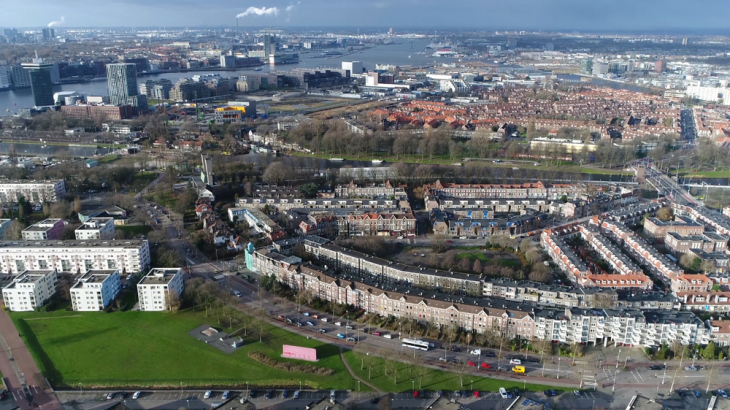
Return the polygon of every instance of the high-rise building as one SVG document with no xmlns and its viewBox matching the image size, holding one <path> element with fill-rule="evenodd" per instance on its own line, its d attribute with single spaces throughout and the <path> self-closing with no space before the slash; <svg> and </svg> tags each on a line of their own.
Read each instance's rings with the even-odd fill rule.
<svg viewBox="0 0 730 410">
<path fill-rule="evenodd" d="M 264 56 L 267 60 L 271 54 L 275 54 L 276 50 L 276 39 L 275 37 L 270 35 L 271 34 L 265 34 L 264 37 Z"/>
<path fill-rule="evenodd" d="M 348 62 L 342 61 L 341 66 L 342 70 L 348 70 L 350 75 L 356 75 L 354 74 L 361 75 L 363 72 L 363 63 L 359 61 L 354 61 Z"/>
<path fill-rule="evenodd" d="M 236 66 L 236 58 L 234 55 L 230 55 L 226 54 L 227 55 L 221 55 L 220 58 L 220 64 L 222 68 L 235 68 Z"/>
<path fill-rule="evenodd" d="M 684 46 L 688 45 L 688 38 L 686 37 L 685 36 L 682 40 L 682 45 Z"/>
<path fill-rule="evenodd" d="M 7 89 L 11 87 L 12 85 L 10 73 L 10 70 L 8 66 L 0 66 L 0 89 Z"/>
<path fill-rule="evenodd" d="M 54 106 L 51 72 L 53 64 L 48 63 L 44 63 L 40 60 L 36 60 L 36 62 L 30 63 L 23 63 L 22 67 L 29 72 L 31 85 L 35 107 L 48 106 Z"/>
<path fill-rule="evenodd" d="M 55 38 L 55 30 L 51 27 L 47 27 L 42 29 L 42 34 L 44 42 L 45 41 L 49 41 Z"/>
<path fill-rule="evenodd" d="M 107 64 L 107 73 L 109 93 L 109 100 L 112 105 L 131 105 L 139 109 L 147 109 L 147 99 L 145 95 L 140 95 L 137 83 L 136 72 L 136 65 L 132 63 Z"/>
<path fill-rule="evenodd" d="M 593 72 L 593 60 L 591 59 L 586 59 L 581 62 L 581 70 L 583 74 L 591 75 Z"/>
<path fill-rule="evenodd" d="M 25 70 L 21 65 L 12 65 L 14 66 L 9 66 L 10 78 L 13 88 L 17 89 L 22 88 L 26 88 L 31 86 L 30 77 L 29 71 Z"/>
<path fill-rule="evenodd" d="M 664 70 L 665 72 L 666 64 L 664 61 L 660 60 L 661 61 L 656 61 L 654 65 L 654 71 L 657 73 L 662 73 Z"/>
</svg>

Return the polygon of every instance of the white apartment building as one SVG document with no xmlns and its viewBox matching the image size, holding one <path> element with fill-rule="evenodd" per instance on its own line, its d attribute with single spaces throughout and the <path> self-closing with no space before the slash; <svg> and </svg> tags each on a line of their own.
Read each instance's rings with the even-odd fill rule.
<svg viewBox="0 0 730 410">
<path fill-rule="evenodd" d="M 85 274 L 72 286 L 70 290 L 73 311 L 101 311 L 107 307 L 117 296 L 121 288 L 121 279 L 118 270 L 90 270 Z"/>
<path fill-rule="evenodd" d="M 75 230 L 75 238 L 78 240 L 91 240 L 95 239 L 102 240 L 109 240 L 114 239 L 115 233 L 114 218 L 110 217 L 91 217 L 83 224 Z"/>
<path fill-rule="evenodd" d="M 65 197 L 66 191 L 64 180 L 50 181 L 39 181 L 31 180 L 27 181 L 15 180 L 14 181 L 6 180 L 0 182 L 0 202 L 18 202 L 18 198 L 22 196 L 31 203 L 55 202 Z"/>
<path fill-rule="evenodd" d="M 702 101 L 723 104 L 730 100 L 730 89 L 721 87 L 690 86 L 688 86 L 686 90 L 686 95 L 690 97 L 696 98 Z"/>
<path fill-rule="evenodd" d="M 51 297 L 55 292 L 56 288 L 57 274 L 54 269 L 47 270 L 25 271 L 15 277 L 11 283 L 4 287 L 2 291 L 4 301 L 6 308 L 12 311 L 32 311 L 37 307 L 43 306 Z"/>
<path fill-rule="evenodd" d="M 184 286 L 183 281 L 183 274 L 181 268 L 153 268 L 137 285 L 138 292 L 140 311 L 164 311 L 170 309 L 169 301 L 170 291 L 178 296 L 182 295 Z"/>
<path fill-rule="evenodd" d="M 64 221 L 61 219 L 56 219 L 50 218 L 29 226 L 21 232 L 22 239 L 27 241 L 42 240 L 52 240 L 61 238 L 65 225 Z"/>
<path fill-rule="evenodd" d="M 91 270 L 118 270 L 125 274 L 140 272 L 150 266 L 150 254 L 148 242 L 144 240 L 102 241 L 98 240 L 84 241 L 71 240 L 67 241 L 54 241 L 23 242 L 13 241 L 0 241 L 0 273 L 9 274 L 18 274 L 28 270 L 41 270 L 54 269 L 59 272 L 80 273 L 85 273 Z"/>
</svg>

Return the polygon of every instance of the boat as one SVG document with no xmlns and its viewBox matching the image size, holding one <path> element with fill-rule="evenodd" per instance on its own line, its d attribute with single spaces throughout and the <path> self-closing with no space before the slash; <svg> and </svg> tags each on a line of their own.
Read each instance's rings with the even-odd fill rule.
<svg viewBox="0 0 730 410">
<path fill-rule="evenodd" d="M 329 161 L 335 161 L 340 162 L 345 160 L 343 158 L 339 158 L 333 157 L 334 158 L 329 158 Z"/>
<path fill-rule="evenodd" d="M 385 160 L 377 159 L 373 159 L 370 161 L 374 164 L 382 164 L 384 161 Z"/>
<path fill-rule="evenodd" d="M 262 68 L 254 68 L 253 71 L 262 71 Z"/>
</svg>

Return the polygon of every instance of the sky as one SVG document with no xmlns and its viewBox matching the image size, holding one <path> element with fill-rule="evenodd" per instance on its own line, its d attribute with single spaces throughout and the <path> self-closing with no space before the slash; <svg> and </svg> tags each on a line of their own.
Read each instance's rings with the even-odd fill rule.
<svg viewBox="0 0 730 410">
<path fill-rule="evenodd" d="M 59 27 L 170 27 L 236 25 L 236 15 L 247 14 L 239 18 L 240 27 L 350 27 L 354 29 L 372 27 L 415 28 L 454 28 L 496 30 L 505 29 L 528 30 L 627 32 L 662 31 L 666 32 L 704 30 L 730 31 L 727 24 L 727 17 L 730 13 L 730 0 L 292 0 L 28 0 L 22 1 L 0 0 L 0 27 L 44 27 L 54 20 Z"/>
</svg>

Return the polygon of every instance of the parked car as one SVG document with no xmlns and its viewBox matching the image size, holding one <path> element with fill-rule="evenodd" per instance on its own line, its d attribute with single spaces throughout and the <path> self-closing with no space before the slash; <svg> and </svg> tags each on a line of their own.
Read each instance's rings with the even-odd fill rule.
<svg viewBox="0 0 730 410">
<path fill-rule="evenodd" d="M 301 314 L 303 314 L 303 316 L 307 316 L 311 315 L 307 312 L 305 312 Z"/>
<path fill-rule="evenodd" d="M 313 314 L 310 316 L 314 319 L 318 319 L 318 315 L 317 314 Z"/>
<path fill-rule="evenodd" d="M 331 400 L 335 400 L 336 398 L 336 392 L 335 390 L 331 390 L 330 393 L 330 398 Z"/>
<path fill-rule="evenodd" d="M 379 332 L 375 331 L 371 333 L 371 334 L 375 336 L 379 336 L 382 334 Z"/>
<path fill-rule="evenodd" d="M 285 389 L 282 394 L 282 398 L 284 398 L 284 399 L 288 398 L 289 392 L 289 391 Z"/>
<path fill-rule="evenodd" d="M 536 357 L 526 357 L 524 360 L 527 362 L 535 363 L 539 363 L 540 361 L 540 359 Z"/>
<path fill-rule="evenodd" d="M 318 332 L 323 334 L 327 332 L 326 331 L 325 329 L 319 329 Z"/>
<path fill-rule="evenodd" d="M 338 322 L 333 323 L 337 326 L 341 326 L 342 324 L 342 323 L 338 321 Z"/>
<path fill-rule="evenodd" d="M 686 366 L 685 369 L 687 371 L 695 371 L 699 370 L 696 366 L 692 365 L 690 366 Z"/>
<path fill-rule="evenodd" d="M 473 391 L 473 396 L 476 398 L 480 398 L 480 392 L 478 391 Z"/>
<path fill-rule="evenodd" d="M 557 396 L 557 392 L 555 390 L 549 389 L 551 390 L 545 390 L 544 393 L 546 397 L 552 397 Z"/>
<path fill-rule="evenodd" d="M 476 363 L 472 361 L 469 361 L 467 362 L 468 366 L 475 367 L 478 365 Z"/>
<path fill-rule="evenodd" d="M 347 329 L 345 330 L 351 330 L 355 329 L 352 327 L 354 326 L 348 325 L 344 327 Z"/>
<path fill-rule="evenodd" d="M 299 399 L 300 395 L 300 390 L 299 392 L 298 390 L 294 392 L 293 398 L 295 399 Z"/>
<path fill-rule="evenodd" d="M 314 323 L 310 321 L 308 321 L 307 320 L 306 325 L 310 326 L 314 326 Z"/>
<path fill-rule="evenodd" d="M 460 352 L 460 348 L 456 347 L 452 347 L 451 350 L 453 352 Z"/>
<path fill-rule="evenodd" d="M 222 395 L 222 399 L 225 400 L 227 400 L 228 399 L 230 395 L 230 391 L 224 391 Z"/>
<path fill-rule="evenodd" d="M 520 359 L 511 359 L 510 362 L 511 365 L 521 365 L 522 363 Z"/>
<path fill-rule="evenodd" d="M 204 399 L 209 399 L 211 397 L 212 393 L 212 391 L 206 391 L 204 394 Z"/>
<path fill-rule="evenodd" d="M 664 366 L 662 365 L 652 365 L 651 367 L 650 365 L 650 370 L 663 370 L 664 368 Z"/>
<path fill-rule="evenodd" d="M 439 357 L 438 361 L 439 360 L 441 362 L 446 362 L 448 361 L 447 358 L 443 357 Z"/>
<path fill-rule="evenodd" d="M 392 337 L 392 335 L 390 334 L 386 334 L 382 336 L 387 339 L 391 339 Z"/>
<path fill-rule="evenodd" d="M 496 357 L 496 354 L 494 352 L 488 351 L 483 354 L 487 357 Z"/>
<path fill-rule="evenodd" d="M 698 390 L 694 390 L 693 393 L 696 398 L 700 398 L 701 396 L 701 392 Z"/>
<path fill-rule="evenodd" d="M 499 393 L 502 399 L 508 399 L 512 398 L 512 396 L 511 392 L 508 392 L 505 388 L 501 387 L 499 389 Z"/>
<path fill-rule="evenodd" d="M 356 342 L 358 340 L 354 337 L 348 337 L 347 336 L 346 341 L 352 342 Z"/>
<path fill-rule="evenodd" d="M 273 390 L 268 390 L 265 396 L 266 399 L 272 399 L 274 397 L 274 393 Z"/>
<path fill-rule="evenodd" d="M 111 392 L 107 394 L 106 399 L 106 400 L 110 400 L 114 398 L 115 397 L 115 393 L 113 392 Z"/>
<path fill-rule="evenodd" d="M 491 369 L 491 365 L 487 363 L 483 362 L 482 364 L 481 362 L 480 368 L 483 369 Z"/>
<path fill-rule="evenodd" d="M 345 337 L 343 334 L 339 333 L 337 335 L 338 338 L 342 339 L 346 338 Z"/>
<path fill-rule="evenodd" d="M 581 394 L 579 390 L 574 390 L 573 393 L 576 396 L 580 396 Z"/>
<path fill-rule="evenodd" d="M 717 390 L 717 395 L 723 397 L 723 398 L 727 398 L 728 396 L 726 392 L 722 389 Z"/>
<path fill-rule="evenodd" d="M 133 394 L 132 399 L 138 399 L 141 395 L 141 391 L 137 391 Z"/>
</svg>

